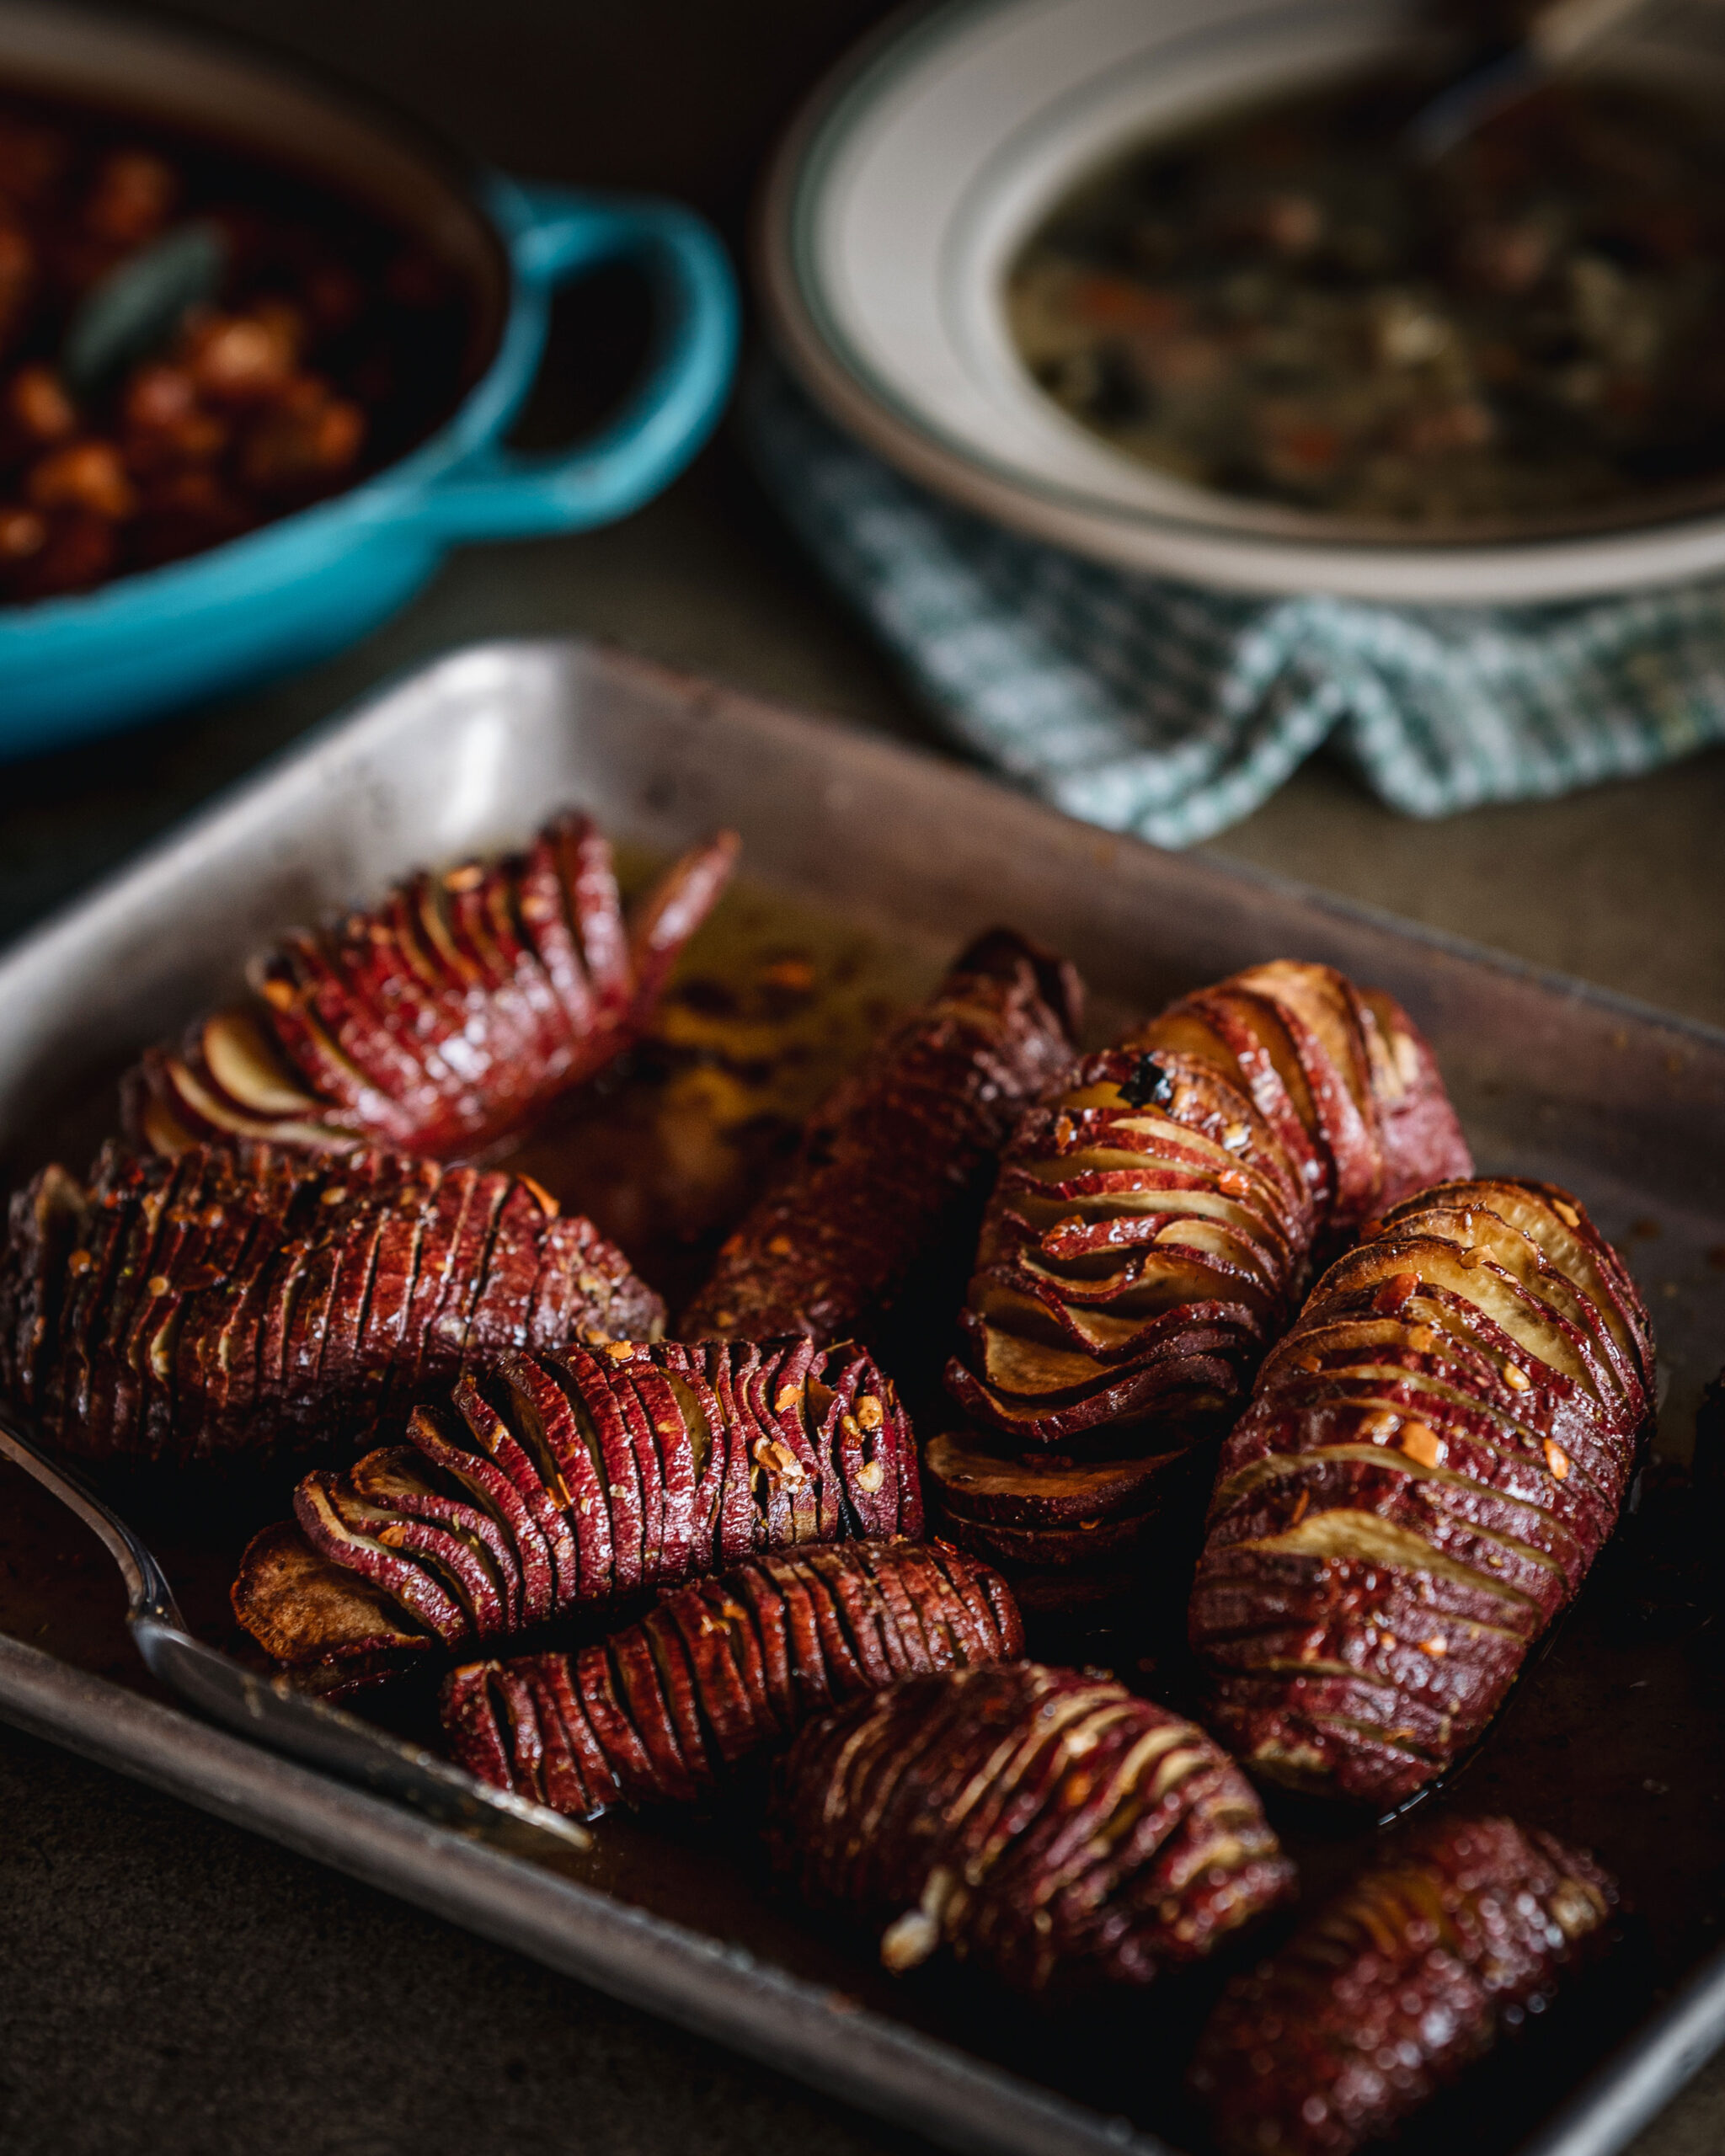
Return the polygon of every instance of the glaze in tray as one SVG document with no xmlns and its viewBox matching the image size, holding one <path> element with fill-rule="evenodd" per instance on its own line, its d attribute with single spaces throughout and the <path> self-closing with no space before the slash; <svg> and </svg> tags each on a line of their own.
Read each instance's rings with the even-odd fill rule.
<svg viewBox="0 0 1725 2156">
<path fill-rule="evenodd" d="M 1274 880 L 1097 833 L 946 765 L 579 643 L 510 643 L 457 653 L 324 729 L 0 959 L 0 1138 L 9 1183 L 51 1150 L 80 1165 L 111 1116 L 111 1078 L 136 1050 L 233 985 L 246 952 L 289 921 L 371 893 L 409 866 L 516 842 L 552 805 L 579 800 L 646 858 L 725 822 L 745 836 L 745 876 L 688 958 L 653 1050 L 607 1102 L 536 1145 L 529 1166 L 617 1234 L 650 1277 L 675 1294 L 745 1198 L 775 1142 L 889 1010 L 921 992 L 966 936 L 1003 919 L 1070 952 L 1092 984 L 1097 1037 L 1181 990 L 1274 955 L 1328 960 L 1401 997 L 1431 1037 L 1482 1168 L 1548 1176 L 1575 1188 L 1631 1260 L 1654 1313 L 1666 1380 L 1659 1443 L 1641 1506 L 1473 1762 L 1433 1803 L 1507 1810 L 1594 1847 L 1628 1885 L 1637 1910 L 1626 1951 L 1549 2025 L 1508 2049 L 1406 2137 L 1408 2152 L 1442 2148 L 1461 2121 L 1479 2156 L 1599 2156 L 1620 2148 L 1725 2036 L 1725 1669 L 1687 1471 L 1696 1398 L 1725 1354 L 1725 1037 Z M 1073 2016 L 1025 2009 L 950 1968 L 888 1980 L 854 1933 L 814 1924 L 772 1893 L 748 1828 L 747 1800 L 702 1818 L 603 1821 L 592 1853 L 547 1870 L 485 1849 L 198 1722 L 153 1693 L 124 1632 L 118 1579 L 71 1518 L 9 1471 L 0 1509 L 0 1714 L 957 2148 L 1028 2152 L 1200 2148 L 1177 2092 L 1183 2054 L 1220 1968 Z M 1178 1691 L 1178 1583 L 1106 1630 L 1032 1639 L 1046 1657 L 1108 1662 L 1151 1689 Z M 223 1580 L 247 1518 L 152 1517 L 140 1513 L 196 1626 L 224 1636 Z M 1312 1894 L 1357 1860 L 1372 1826 L 1284 1806 L 1278 1816 Z M 747 996 L 776 967 L 780 985 L 808 969 L 820 992 L 756 1007 Z M 905 1351 L 933 1369 L 948 1312 L 932 1303 L 927 1336 Z"/>
</svg>

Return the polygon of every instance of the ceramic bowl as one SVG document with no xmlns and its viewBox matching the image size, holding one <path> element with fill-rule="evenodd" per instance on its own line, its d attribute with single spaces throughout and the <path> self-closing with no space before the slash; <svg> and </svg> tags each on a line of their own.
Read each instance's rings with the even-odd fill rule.
<svg viewBox="0 0 1725 2156">
<path fill-rule="evenodd" d="M 1725 572 L 1725 485 L 1536 530 L 1511 526 L 1451 541 L 1233 499 L 1151 471 L 1086 430 L 1041 392 L 1012 349 L 1000 295 L 1016 253 L 1075 182 L 1125 151 L 1242 104 L 1311 88 L 1401 56 L 1436 57 L 1425 0 L 953 0 L 889 24 L 815 93 L 782 143 L 763 193 L 756 232 L 757 270 L 779 346 L 796 374 L 830 414 L 905 472 L 962 504 L 1035 536 L 1115 564 L 1210 585 L 1280 594 L 1319 590 L 1402 604 L 1556 601 Z M 1614 42 L 1596 64 L 1725 108 L 1725 11 L 1654 10 L 1647 29 Z"/>
</svg>

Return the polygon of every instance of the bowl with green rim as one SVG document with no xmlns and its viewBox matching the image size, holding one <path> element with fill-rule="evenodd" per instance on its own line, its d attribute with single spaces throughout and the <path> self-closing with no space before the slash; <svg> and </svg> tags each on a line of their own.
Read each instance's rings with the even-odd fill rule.
<svg viewBox="0 0 1725 2156">
<path fill-rule="evenodd" d="M 1268 593 L 1324 592 L 1401 605 L 1521 604 L 1564 600 L 1725 574 L 1725 479 L 1621 496 L 1573 516 L 1456 529 L 1376 523 L 1231 494 L 1152 468 L 1086 428 L 1041 389 L 1014 347 L 1003 295 L 1013 262 L 1059 204 L 1115 162 L 1220 117 L 1405 62 L 1441 67 L 1448 46 L 1425 0 L 950 0 L 892 18 L 815 90 L 783 140 L 762 189 L 755 229 L 755 269 L 779 352 L 826 413 L 905 474 L 957 503 L 1029 536 L 1114 565 L 1216 588 Z M 1601 49 L 1589 67 L 1725 113 L 1725 13 L 1692 6 L 1649 11 Z"/>
</svg>

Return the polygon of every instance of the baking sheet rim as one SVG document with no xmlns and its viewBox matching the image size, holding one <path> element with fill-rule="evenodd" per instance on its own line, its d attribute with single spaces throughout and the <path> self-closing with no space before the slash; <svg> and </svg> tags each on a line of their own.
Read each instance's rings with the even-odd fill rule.
<svg viewBox="0 0 1725 2156">
<path fill-rule="evenodd" d="M 409 1812 L 0 1633 L 0 1719 L 243 1826 L 574 1977 L 954 2149 L 1022 2156 L 1177 2156 L 1167 2143 L 769 1966 L 747 1952 L 421 1821 Z M 0 971 L 39 971 L 61 942 L 196 852 L 202 836 L 231 818 L 254 815 L 274 787 L 374 725 L 382 729 L 403 692 L 472 664 L 576 656 L 668 695 L 742 706 L 753 723 L 795 736 L 817 725 L 862 764 L 924 764 L 949 783 L 1058 826 L 1073 820 L 926 753 L 579 638 L 487 639 L 403 670 L 269 759 L 4 950 Z M 1725 1948 L 1705 1961 L 1516 2153 L 1516 2156 L 1614 2156 L 1725 2043 Z M 1249 887 L 1725 1054 L 1725 1031 L 1254 867 L 1194 855 L 1188 862 L 1199 880 Z M 1092 836 L 1130 847 L 1142 842 L 1077 825 Z"/>
</svg>

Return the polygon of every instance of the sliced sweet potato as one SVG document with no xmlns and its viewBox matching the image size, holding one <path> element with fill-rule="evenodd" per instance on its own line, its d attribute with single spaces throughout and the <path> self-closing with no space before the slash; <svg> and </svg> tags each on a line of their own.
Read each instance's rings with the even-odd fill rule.
<svg viewBox="0 0 1725 2156">
<path fill-rule="evenodd" d="M 82 1187 L 57 1169 L 44 1171 L 14 1208 L 1 1272 L 0 1385 L 65 1449 L 84 1459 L 183 1464 L 294 1452 L 350 1455 L 384 1426 L 398 1430 L 414 1405 L 447 1389 L 466 1363 L 488 1365 L 528 1339 L 560 1348 L 569 1337 L 661 1329 L 664 1307 L 590 1223 L 553 1219 L 537 1190 L 520 1178 L 360 1151 L 322 1161 L 250 1142 L 191 1148 L 172 1161 L 109 1150 Z M 555 1308 L 570 1332 L 546 1342 L 542 1328 Z M 545 1294 L 549 1270 L 560 1280 L 554 1304 Z M 56 1279 L 42 1276 L 51 1248 Z"/>
<path fill-rule="evenodd" d="M 1104 1982 L 1142 1983 L 1204 1956 L 1232 1930 L 1286 1897 L 1293 1877 L 1247 1780 L 1199 1728 L 1107 1681 L 1021 1662 L 909 1678 L 808 1725 L 794 1743 L 781 1778 L 775 1827 L 777 1860 L 812 1902 L 848 1908 L 880 1925 L 882 1960 L 895 1973 L 916 1965 L 944 1944 L 1023 1990 L 1076 1989 Z"/>
<path fill-rule="evenodd" d="M 734 1233 L 678 1328 L 685 1337 L 756 1337 L 801 1331 L 824 1343 L 874 1322 L 897 1297 L 914 1259 L 936 1242 L 1009 1134 L 1016 1113 L 1065 1069 L 1071 1054 L 1080 994 L 1076 978 L 1060 961 L 1004 931 L 994 931 L 962 953 L 933 997 L 901 1022 L 810 1118 L 797 1160 Z"/>
<path fill-rule="evenodd" d="M 672 963 L 718 898 L 735 861 L 736 839 L 727 833 L 682 857 L 626 925 L 606 841 L 585 818 L 567 813 L 547 825 L 527 855 L 407 878 L 371 909 L 312 930 L 295 930 L 250 968 L 253 1001 L 195 1024 L 178 1049 L 151 1049 L 122 1084 L 127 1129 L 139 1145 L 172 1153 L 213 1137 L 249 1138 L 319 1152 L 381 1143 L 444 1160 L 483 1154 L 614 1059 L 648 1025 Z"/>
<path fill-rule="evenodd" d="M 1356 1229 L 1372 1209 L 1428 1181 L 1471 1172 L 1465 1145 L 1424 1043 L 1391 998 L 1365 995 L 1331 968 L 1278 960 L 1183 1000 L 1114 1049 L 1085 1061 L 1065 1089 L 1025 1117 L 1007 1151 L 979 1246 L 963 1350 L 948 1382 L 970 1417 L 1023 1446 L 1067 1444 L 1081 1428 L 1118 1429 L 1120 1452 L 1153 1450 L 1156 1428 L 1180 1423 L 1188 1443 L 1240 1401 L 1266 1348 L 1285 1326 L 1313 1253 Z M 1183 1319 L 1227 1308 L 1231 1337 L 1200 1342 L 1194 1324 L 1190 1356 L 1207 1362 L 1188 1384 L 1161 1369 Z"/>
<path fill-rule="evenodd" d="M 667 1585 L 752 1552 L 873 1533 L 877 1524 L 921 1520 L 910 1428 L 888 1381 L 868 1358 L 849 1345 L 818 1352 L 800 1338 L 771 1343 L 617 1343 L 601 1355 L 574 1346 L 560 1358 L 510 1354 L 489 1377 L 465 1376 L 454 1389 L 448 1412 L 419 1412 L 409 1424 L 409 1444 L 367 1454 L 347 1475 L 312 1474 L 299 1486 L 295 1510 L 306 1540 L 323 1558 L 400 1597 L 413 1618 L 448 1644 L 507 1637 L 527 1623 L 603 1604 L 646 1585 Z M 793 1466 L 829 1487 L 830 1497 L 813 1506 L 783 1506 L 767 1485 Z M 746 1688 L 768 1684 L 752 1633 L 726 1646 Z M 799 1445 L 794 1454 L 758 1406 L 765 1396 L 800 1417 Z M 694 1493 L 672 1531 L 665 1461 L 676 1460 L 680 1487 Z M 248 1582 L 236 1588 L 236 1614 L 249 1628 Z M 985 1599 L 970 1613 L 975 1624 L 993 1624 Z"/>
<path fill-rule="evenodd" d="M 1236 1752 L 1258 1771 L 1312 1791 L 1399 1803 L 1444 1772 L 1488 1726 L 1537 1637 L 1573 1596 L 1614 1526 L 1646 1441 L 1653 1399 L 1653 1342 L 1638 1305 L 1578 1203 L 1548 1187 L 1498 1180 L 1447 1184 L 1394 1208 L 1368 1241 L 1330 1268 L 1260 1376 L 1255 1400 L 1226 1444 L 1189 1613 L 1192 1643 L 1215 1675 L 1214 1720 Z"/>
<path fill-rule="evenodd" d="M 1267 1962 L 1231 1982 L 1202 2036 L 1190 2079 L 1222 2156 L 1345 2156 L 1388 2133 L 1533 2011 L 1543 2012 L 1582 1966 L 1610 1945 L 1617 1887 L 1589 1856 L 1506 1819 L 1446 1819 L 1376 1859 Z"/>
<path fill-rule="evenodd" d="M 458 1668 L 444 1689 L 443 1717 L 457 1756 L 483 1778 L 588 1817 L 620 1803 L 684 1801 L 714 1789 L 735 1763 L 786 1738 L 812 1715 L 908 1676 L 1011 1658 L 1023 1649 L 1022 1629 L 1008 1590 L 969 1558 L 898 1542 L 858 1544 L 753 1561 L 669 1593 L 646 1618 L 575 1656 L 549 1654 Z"/>
</svg>

